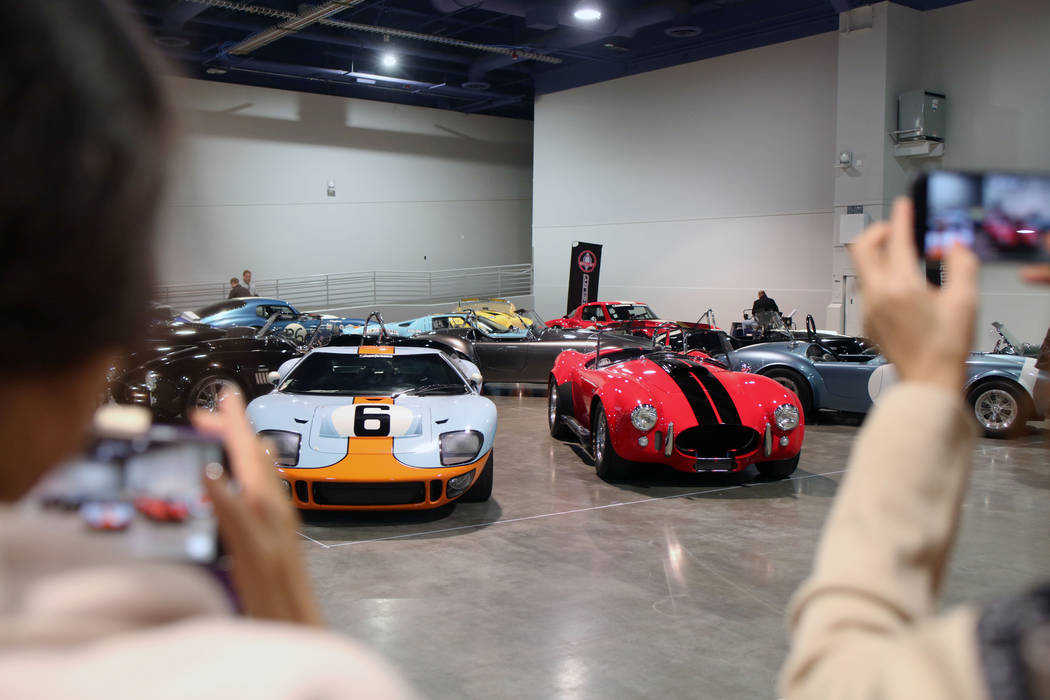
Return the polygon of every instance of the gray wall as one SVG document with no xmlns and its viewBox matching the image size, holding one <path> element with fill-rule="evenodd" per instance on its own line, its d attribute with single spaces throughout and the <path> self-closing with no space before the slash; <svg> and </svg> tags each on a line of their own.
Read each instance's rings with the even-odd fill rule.
<svg viewBox="0 0 1050 700">
<path fill-rule="evenodd" d="M 528 122 L 367 101 L 176 78 L 170 82 L 187 134 L 180 144 L 173 187 L 165 213 L 158 268 L 160 279 L 167 282 L 226 280 L 248 266 L 258 278 L 379 269 L 443 269 L 530 262 L 532 124 Z M 326 184 L 334 180 L 337 197 L 327 197 Z"/>
<path fill-rule="evenodd" d="M 536 110 L 533 244 L 537 309 L 547 317 L 564 314 L 570 245 L 577 240 L 604 244 L 600 297 L 646 300 L 665 318 L 693 319 L 711 306 L 724 326 L 752 303 L 757 289 L 765 288 L 782 307 L 821 315 L 830 298 L 834 138 L 835 126 L 836 35 L 832 33 L 540 97 Z"/>
<path fill-rule="evenodd" d="M 1045 0 L 975 0 L 923 14 L 922 68 L 925 84 L 948 95 L 950 102 L 943 168 L 956 169 L 1050 169 L 1050 3 Z M 994 339 L 987 330 L 992 319 L 1005 322 L 1022 340 L 1039 343 L 1050 325 L 1050 292 L 1019 283 L 1014 266 L 988 266 L 982 269 L 978 343 L 981 349 L 991 349 Z"/>
</svg>

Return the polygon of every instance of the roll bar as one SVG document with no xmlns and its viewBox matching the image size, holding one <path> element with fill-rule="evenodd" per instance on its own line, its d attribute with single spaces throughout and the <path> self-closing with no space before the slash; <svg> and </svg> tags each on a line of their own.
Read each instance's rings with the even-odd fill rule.
<svg viewBox="0 0 1050 700">
<path fill-rule="evenodd" d="M 378 311 L 373 311 L 366 318 L 362 333 L 361 345 L 363 346 L 367 337 L 367 331 L 369 323 L 374 317 L 380 328 L 380 332 L 377 338 L 377 345 L 379 345 L 386 340 L 388 336 L 383 319 L 382 314 Z"/>
</svg>

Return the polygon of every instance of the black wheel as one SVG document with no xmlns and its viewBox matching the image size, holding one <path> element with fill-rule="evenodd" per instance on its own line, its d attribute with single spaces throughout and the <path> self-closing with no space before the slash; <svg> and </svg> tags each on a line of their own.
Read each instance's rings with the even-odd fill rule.
<svg viewBox="0 0 1050 700">
<path fill-rule="evenodd" d="M 198 409 L 214 413 L 218 408 L 222 394 L 226 391 L 235 391 L 245 396 L 244 391 L 237 380 L 228 375 L 222 374 L 208 374 L 201 378 L 187 391 L 184 410 L 184 416 L 188 417 L 193 410 Z"/>
<path fill-rule="evenodd" d="M 611 440 L 608 422 L 602 405 L 598 403 L 593 410 L 592 429 L 592 448 L 597 474 L 602 479 L 608 481 L 615 481 L 622 480 L 631 475 L 631 464 L 617 454 Z"/>
<path fill-rule="evenodd" d="M 800 453 L 792 458 L 762 463 L 756 465 L 761 476 L 771 479 L 783 479 L 788 477 L 795 472 L 800 460 Z"/>
<path fill-rule="evenodd" d="M 489 456 L 479 475 L 472 486 L 459 498 L 460 501 L 467 502 L 481 502 L 489 500 L 491 496 L 493 485 L 494 450 Z"/>
<path fill-rule="evenodd" d="M 797 395 L 804 413 L 804 418 L 808 423 L 813 417 L 812 390 L 807 380 L 798 372 L 789 368 L 777 367 L 761 373 L 762 375 L 772 379 Z"/>
<path fill-rule="evenodd" d="M 1006 380 L 988 380 L 971 389 L 967 397 L 979 426 L 987 437 L 996 438 L 1010 437 L 1019 434 L 1030 418 L 1030 407 L 1023 389 L 1014 383 Z"/>
<path fill-rule="evenodd" d="M 567 402 L 571 402 L 571 398 L 563 397 L 561 392 L 558 391 L 556 380 L 552 376 L 549 381 L 548 390 L 548 419 L 549 429 L 551 436 L 557 439 L 562 440 L 568 439 L 572 434 L 571 430 L 567 427 L 562 419 L 566 414 L 565 407 Z"/>
</svg>

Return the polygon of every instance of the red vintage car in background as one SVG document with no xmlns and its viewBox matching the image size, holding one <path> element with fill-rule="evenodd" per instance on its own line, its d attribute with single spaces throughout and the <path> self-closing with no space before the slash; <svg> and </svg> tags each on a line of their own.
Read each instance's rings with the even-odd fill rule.
<svg viewBox="0 0 1050 700">
<path fill-rule="evenodd" d="M 186 521 L 189 516 L 189 506 L 185 501 L 174 498 L 162 498 L 151 496 L 140 496 L 135 503 L 136 510 L 151 520 L 159 522 L 167 522 L 180 523 Z"/>
<path fill-rule="evenodd" d="M 753 463 L 764 477 L 785 478 L 796 470 L 805 432 L 798 397 L 772 379 L 744 372 L 733 372 L 701 352 L 681 353 L 648 348 L 600 349 L 596 352 L 563 351 L 557 359 L 548 384 L 548 418 L 551 435 L 562 440 L 576 436 L 592 454 L 600 478 L 616 481 L 630 476 L 638 463 L 660 463 L 684 472 L 740 472 Z"/>
<path fill-rule="evenodd" d="M 645 303 L 630 301 L 599 301 L 583 304 L 564 317 L 547 321 L 548 326 L 554 328 L 596 328 L 623 331 L 652 337 L 654 329 L 663 325 L 674 323 L 680 326 L 695 329 L 709 329 L 715 326 L 702 322 L 704 315 L 696 323 L 684 322 L 673 322 L 661 319 Z"/>
</svg>

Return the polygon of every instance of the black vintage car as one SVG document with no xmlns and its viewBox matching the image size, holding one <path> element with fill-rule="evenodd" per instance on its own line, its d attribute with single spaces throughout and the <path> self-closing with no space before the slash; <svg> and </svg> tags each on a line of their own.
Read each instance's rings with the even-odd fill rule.
<svg viewBox="0 0 1050 700">
<path fill-rule="evenodd" d="M 239 390 L 247 401 L 272 390 L 269 373 L 278 369 L 283 362 L 300 356 L 311 347 L 328 342 L 337 329 L 323 322 L 315 326 L 309 334 L 296 333 L 304 324 L 295 324 L 297 320 L 317 324 L 317 317 L 312 315 L 273 314 L 262 329 L 248 328 L 217 329 L 203 324 L 170 322 L 153 324 L 137 348 L 109 372 L 109 393 L 116 402 L 148 406 L 159 420 L 172 420 L 185 417 L 193 407 L 213 410 L 220 393 L 227 387 Z"/>
<path fill-rule="evenodd" d="M 468 359 L 479 367 L 486 383 L 547 383 L 556 358 L 562 351 L 571 349 L 583 352 L 593 352 L 598 335 L 594 329 L 571 329 L 549 328 L 535 312 L 518 310 L 519 315 L 527 316 L 533 323 L 527 326 L 523 335 L 519 329 L 505 329 L 510 332 L 493 332 L 491 320 L 484 323 L 471 323 L 469 328 L 452 328 L 424 333 L 412 337 L 417 341 L 429 341 L 432 345 L 445 348 Z M 602 347 L 650 347 L 652 340 L 623 333 L 602 332 Z"/>
</svg>

